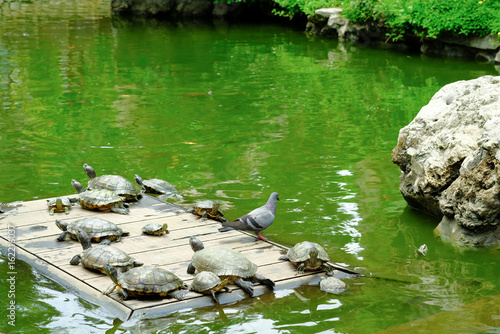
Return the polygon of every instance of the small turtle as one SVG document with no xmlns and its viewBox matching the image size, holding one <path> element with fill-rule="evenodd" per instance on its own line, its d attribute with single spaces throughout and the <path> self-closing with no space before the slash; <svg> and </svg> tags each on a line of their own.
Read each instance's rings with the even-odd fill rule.
<svg viewBox="0 0 500 334">
<path fill-rule="evenodd" d="M 189 240 L 191 247 L 195 253 L 193 255 L 187 270 L 187 274 L 194 274 L 197 269 L 199 272 L 208 271 L 213 272 L 223 280 L 227 278 L 231 284 L 236 284 L 246 292 L 249 296 L 253 297 L 253 282 L 257 282 L 266 285 L 272 289 L 275 284 L 272 280 L 256 274 L 257 269 L 257 265 L 248 260 L 244 255 L 237 251 L 229 248 L 222 248 L 204 249 L 203 243 L 195 237 L 191 236 Z"/>
<path fill-rule="evenodd" d="M 79 199 L 80 205 L 83 209 L 103 211 L 110 211 L 115 212 L 121 214 L 127 214 L 130 212 L 128 208 L 125 207 L 123 203 L 126 197 L 116 195 L 115 193 L 110 190 L 104 189 L 98 189 L 86 190 L 84 191 L 82 186 L 77 180 L 72 180 L 72 185 L 77 191 L 79 195 Z"/>
<path fill-rule="evenodd" d="M 166 223 L 162 225 L 158 223 L 151 223 L 146 225 L 142 228 L 142 232 L 145 234 L 151 235 L 160 236 L 164 233 L 168 234 L 169 233 L 168 229 L 168 225 Z"/>
<path fill-rule="evenodd" d="M 135 179 L 136 183 L 144 189 L 146 193 L 158 194 L 162 194 L 167 195 L 163 197 L 168 197 L 176 199 L 182 199 L 182 197 L 177 191 L 175 187 L 170 183 L 166 181 L 156 178 L 152 179 L 144 180 L 137 174 L 135 174 Z"/>
<path fill-rule="evenodd" d="M 82 266 L 88 269 L 98 271 L 105 273 L 104 269 L 104 265 L 107 264 L 117 268 L 121 271 L 125 271 L 134 267 L 142 266 L 143 263 L 136 261 L 123 251 L 112 246 L 102 243 L 92 247 L 90 239 L 88 235 L 85 231 L 77 231 L 77 238 L 82 245 L 83 251 L 81 254 L 76 255 L 70 260 L 70 264 L 77 265 L 81 262 Z"/>
<path fill-rule="evenodd" d="M 202 217 L 203 221 L 209 218 L 223 222 L 227 222 L 227 219 L 225 219 L 223 213 L 219 210 L 220 204 L 218 200 L 214 201 L 208 200 L 203 200 L 195 203 L 187 212 L 190 212 Z"/>
<path fill-rule="evenodd" d="M 56 220 L 56 226 L 63 231 L 57 239 L 59 241 L 64 241 L 68 234 L 73 240 L 78 240 L 76 235 L 79 230 L 84 230 L 88 235 L 91 241 L 100 242 L 105 239 L 109 239 L 111 241 L 118 241 L 122 238 L 120 237 L 129 235 L 129 232 L 126 232 L 113 223 L 99 218 L 83 218 L 70 223 L 60 220 Z"/>
<path fill-rule="evenodd" d="M 109 265 L 104 265 L 104 272 L 112 279 L 113 284 L 106 290 L 102 293 L 107 295 L 114 291 L 117 287 L 124 300 L 130 297 L 145 296 L 150 296 L 163 297 L 170 296 L 182 301 L 186 293 L 187 285 L 181 279 L 171 272 L 162 268 L 154 266 L 147 266 L 131 269 L 125 272 L 119 272 L 113 267 Z"/>
<path fill-rule="evenodd" d="M 49 214 L 53 216 L 55 212 L 64 212 L 67 214 L 71 213 L 70 212 L 69 208 L 73 205 L 68 198 L 62 198 L 58 197 L 58 198 L 50 200 L 47 200 L 47 204 L 49 209 Z"/>
<path fill-rule="evenodd" d="M 341 280 L 334 277 L 321 277 L 320 286 L 320 290 L 329 293 L 335 294 L 339 294 L 345 291 L 346 289 L 346 283 Z"/>
<path fill-rule="evenodd" d="M 229 278 L 226 278 L 222 281 L 215 273 L 207 271 L 203 271 L 198 273 L 194 278 L 189 288 L 190 290 L 205 294 L 211 294 L 215 302 L 219 304 L 219 302 L 215 294 L 224 288 L 227 292 L 231 291 L 225 286 L 229 283 Z"/>
<path fill-rule="evenodd" d="M 108 175 L 96 176 L 95 170 L 90 166 L 88 164 L 84 164 L 83 167 L 86 173 L 90 179 L 88 182 L 88 189 L 106 189 L 111 191 L 120 196 L 124 196 L 126 201 L 136 201 L 141 198 L 141 194 L 142 190 L 138 185 L 132 183 L 125 178 L 119 175 Z"/>
<path fill-rule="evenodd" d="M 288 250 L 287 254 L 280 257 L 279 260 L 286 260 L 291 262 L 297 266 L 297 274 L 303 274 L 305 270 L 313 270 L 322 269 L 326 271 L 327 275 L 332 276 L 334 268 L 329 264 L 327 263 L 330 259 L 323 247 L 316 243 L 305 241 L 295 245 L 295 246 Z"/>
</svg>

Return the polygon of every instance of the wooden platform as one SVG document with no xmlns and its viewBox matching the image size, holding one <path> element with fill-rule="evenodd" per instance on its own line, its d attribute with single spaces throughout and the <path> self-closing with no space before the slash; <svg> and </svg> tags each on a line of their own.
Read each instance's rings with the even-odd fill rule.
<svg viewBox="0 0 500 334">
<path fill-rule="evenodd" d="M 7 254 L 9 248 L 15 248 L 17 258 L 26 262 L 43 274 L 56 281 L 80 297 L 105 308 L 114 315 L 124 321 L 131 318 L 156 318 L 182 309 L 199 307 L 213 304 L 212 298 L 190 291 L 182 302 L 172 298 L 141 300 L 134 299 L 123 301 L 115 291 L 109 297 L 101 294 L 112 282 L 106 275 L 87 270 L 80 265 L 76 266 L 68 264 L 71 258 L 83 250 L 78 242 L 69 239 L 63 242 L 55 240 L 61 232 L 55 224 L 56 218 L 70 222 L 81 218 L 94 216 L 111 221 L 130 233 L 119 242 L 113 242 L 112 245 L 125 251 L 138 260 L 148 265 L 158 265 L 173 272 L 190 285 L 193 276 L 185 273 L 193 252 L 189 246 L 188 237 L 194 235 L 204 242 L 206 248 L 217 247 L 228 247 L 240 251 L 249 259 L 258 265 L 258 273 L 275 281 L 277 289 L 291 288 L 306 284 L 318 283 L 323 273 L 307 273 L 303 275 L 296 275 L 295 267 L 291 263 L 277 260 L 282 252 L 288 248 L 272 242 L 256 241 L 254 236 L 240 231 L 218 232 L 219 222 L 211 220 L 203 220 L 181 208 L 146 195 L 137 203 L 131 203 L 129 215 L 121 215 L 114 213 L 104 213 L 84 210 L 77 204 L 72 207 L 70 214 L 56 213 L 50 217 L 45 199 L 22 203 L 16 208 L 4 209 L 5 213 L 0 214 L 0 246 L 3 254 Z M 141 231 L 142 227 L 151 222 L 168 223 L 170 233 L 160 237 L 143 235 Z M 248 298 L 238 286 L 230 285 L 232 293 L 219 293 L 220 304 Z M 338 278 L 349 278 L 349 270 L 337 270 L 335 274 Z M 265 286 L 255 285 L 255 296 L 269 291 Z M 15 230 L 14 247 L 9 243 L 10 239 L 8 233 Z"/>
</svg>

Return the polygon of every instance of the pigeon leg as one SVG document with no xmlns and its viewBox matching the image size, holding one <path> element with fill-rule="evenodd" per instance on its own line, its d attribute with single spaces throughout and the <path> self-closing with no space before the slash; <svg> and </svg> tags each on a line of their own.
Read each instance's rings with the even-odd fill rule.
<svg viewBox="0 0 500 334">
<path fill-rule="evenodd" d="M 267 241 L 268 239 L 260 235 L 260 233 L 257 233 L 257 239 L 264 240 L 262 241 Z"/>
</svg>

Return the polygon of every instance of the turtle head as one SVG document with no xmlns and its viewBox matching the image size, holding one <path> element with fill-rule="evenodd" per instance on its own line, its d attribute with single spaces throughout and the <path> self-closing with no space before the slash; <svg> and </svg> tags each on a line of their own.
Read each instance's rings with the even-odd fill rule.
<svg viewBox="0 0 500 334">
<path fill-rule="evenodd" d="M 197 238 L 193 236 L 191 236 L 190 235 L 189 240 L 190 245 L 194 252 L 204 249 L 204 246 L 202 242 Z"/>
<path fill-rule="evenodd" d="M 56 220 L 55 223 L 58 228 L 63 231 L 66 231 L 67 229 L 68 223 L 64 221 L 60 220 Z"/>
<path fill-rule="evenodd" d="M 315 247 L 311 247 L 309 251 L 309 254 L 311 261 L 315 262 L 317 260 L 319 253 L 318 249 Z"/>
<path fill-rule="evenodd" d="M 92 179 L 96 177 L 96 175 L 95 170 L 90 166 L 88 164 L 84 163 L 83 166 L 83 168 L 85 172 L 91 180 Z"/>
<path fill-rule="evenodd" d="M 143 186 L 143 179 L 137 174 L 135 174 L 135 177 L 134 177 L 137 184 L 141 186 L 142 188 Z"/>
<path fill-rule="evenodd" d="M 118 273 L 115 267 L 112 266 L 107 263 L 103 265 L 104 272 L 110 277 L 115 284 L 118 284 Z"/>
<path fill-rule="evenodd" d="M 92 247 L 91 242 L 91 240 L 88 234 L 83 230 L 79 229 L 76 233 L 77 238 L 80 243 L 81 243 L 82 247 L 84 250 L 88 249 Z"/>
<path fill-rule="evenodd" d="M 71 182 L 72 186 L 74 187 L 77 192 L 78 193 L 79 193 L 83 192 L 83 188 L 81 184 L 77 181 L 73 179 Z"/>
<path fill-rule="evenodd" d="M 64 210 L 63 203 L 63 202 L 61 198 L 57 198 L 55 202 L 56 206 L 57 209 L 61 211 Z"/>
<path fill-rule="evenodd" d="M 167 225 L 166 223 L 162 225 L 161 232 L 164 233 L 168 233 L 168 223 Z"/>
</svg>

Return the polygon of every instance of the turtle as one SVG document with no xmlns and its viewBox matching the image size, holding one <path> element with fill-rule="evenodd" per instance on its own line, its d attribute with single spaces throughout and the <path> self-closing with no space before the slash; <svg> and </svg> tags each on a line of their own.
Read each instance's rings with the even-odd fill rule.
<svg viewBox="0 0 500 334">
<path fill-rule="evenodd" d="M 146 193 L 159 194 L 164 194 L 163 198 L 164 197 L 168 197 L 176 199 L 182 199 L 182 195 L 178 194 L 176 188 L 170 183 L 166 181 L 159 179 L 155 178 L 146 180 L 144 180 L 137 174 L 135 174 L 135 179 L 136 183 L 144 189 Z"/>
<path fill-rule="evenodd" d="M 168 229 L 168 225 L 166 223 L 162 225 L 158 223 L 151 223 L 146 225 L 142 228 L 142 232 L 145 234 L 151 235 L 160 236 L 164 233 L 168 234 L 169 233 Z"/>
<path fill-rule="evenodd" d="M 71 213 L 70 212 L 69 208 L 73 205 L 68 198 L 64 198 L 59 197 L 51 200 L 47 200 L 47 205 L 49 209 L 49 214 L 53 216 L 55 212 L 64 212 L 67 214 Z"/>
<path fill-rule="evenodd" d="M 130 297 L 146 296 L 167 297 L 173 297 L 179 300 L 183 300 L 186 293 L 187 285 L 178 277 L 173 273 L 160 267 L 154 266 L 145 266 L 137 268 L 133 268 L 125 272 L 120 272 L 110 265 L 104 265 L 104 270 L 114 283 L 102 293 L 108 295 L 117 288 L 125 301 Z"/>
<path fill-rule="evenodd" d="M 138 267 L 143 265 L 143 263 L 135 260 L 123 251 L 107 244 L 103 243 L 93 246 L 91 244 L 90 238 L 86 232 L 82 230 L 77 232 L 77 238 L 82 245 L 83 251 L 81 254 L 76 255 L 70 260 L 70 264 L 77 265 L 81 262 L 82 266 L 88 269 L 105 273 L 104 269 L 104 265 L 107 264 L 117 268 L 121 271 L 125 271 L 134 267 Z M 109 244 L 109 239 L 106 240 Z"/>
<path fill-rule="evenodd" d="M 84 190 L 81 184 L 77 180 L 72 180 L 72 184 L 79 194 L 79 200 L 80 204 L 83 209 L 103 211 L 110 211 L 121 214 L 127 214 L 130 212 L 129 209 L 124 206 L 125 197 L 117 195 L 117 194 L 110 190 L 104 189 L 100 189 Z"/>
<path fill-rule="evenodd" d="M 90 179 L 88 182 L 88 189 L 105 189 L 113 191 L 116 194 L 125 197 L 125 201 L 136 201 L 141 198 L 141 194 L 142 190 L 138 185 L 132 183 L 125 178 L 119 175 L 108 175 L 96 176 L 95 170 L 90 166 L 88 164 L 84 164 L 83 167 L 86 173 Z"/>
<path fill-rule="evenodd" d="M 227 278 L 231 284 L 236 284 L 246 292 L 249 296 L 253 297 L 253 282 L 257 282 L 265 285 L 272 289 L 275 284 L 272 280 L 256 274 L 257 270 L 257 265 L 248 260 L 244 255 L 237 251 L 229 248 L 222 248 L 204 249 L 204 244 L 197 238 L 192 235 L 189 239 L 191 247 L 195 253 L 193 255 L 187 270 L 187 274 L 194 274 L 197 269 L 199 272 L 208 271 L 213 272 L 223 280 Z"/>
<path fill-rule="evenodd" d="M 214 201 L 208 200 L 202 200 L 198 201 L 187 211 L 195 214 L 201 216 L 204 221 L 209 218 L 223 222 L 227 222 L 227 219 L 225 219 L 223 213 L 219 210 L 220 204 L 218 200 Z"/>
<path fill-rule="evenodd" d="M 316 243 L 305 241 L 304 242 L 298 243 L 293 247 L 289 249 L 286 255 L 282 255 L 278 260 L 286 260 L 291 262 L 297 266 L 297 274 L 303 274 L 305 270 L 311 270 L 324 269 L 328 276 L 332 276 L 334 268 L 328 263 L 329 257 L 323 247 Z"/>
<path fill-rule="evenodd" d="M 231 291 L 226 286 L 229 282 L 228 278 L 221 280 L 215 273 L 208 271 L 203 271 L 196 274 L 189 288 L 190 290 L 205 294 L 211 294 L 215 302 L 219 304 L 219 302 L 215 294 L 224 288 L 227 292 Z"/>
<path fill-rule="evenodd" d="M 68 234 L 73 240 L 78 240 L 76 235 L 79 230 L 84 230 L 88 235 L 91 241 L 100 242 L 105 239 L 109 239 L 111 241 L 118 241 L 122 238 L 120 237 L 129 235 L 129 232 L 124 231 L 119 227 L 113 223 L 106 220 L 94 217 L 89 218 L 83 218 L 70 223 L 60 220 L 56 220 L 55 224 L 59 229 L 63 231 L 57 239 L 59 241 L 64 241 Z"/>
</svg>

